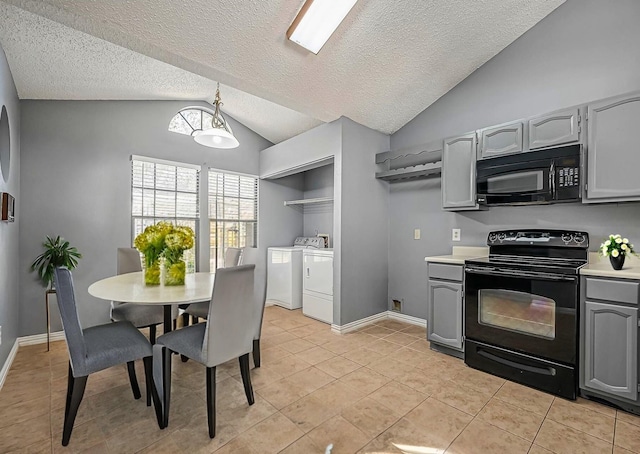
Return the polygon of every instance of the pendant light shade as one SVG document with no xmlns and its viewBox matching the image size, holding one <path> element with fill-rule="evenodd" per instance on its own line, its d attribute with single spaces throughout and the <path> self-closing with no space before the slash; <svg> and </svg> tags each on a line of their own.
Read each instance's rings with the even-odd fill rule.
<svg viewBox="0 0 640 454">
<path fill-rule="evenodd" d="M 207 147 L 225 149 L 235 148 L 239 146 L 239 142 L 234 136 L 231 128 L 222 115 L 220 109 L 222 105 L 218 82 L 214 104 L 215 111 L 212 119 L 212 123 L 210 128 L 194 133 L 194 140 L 198 143 Z"/>
</svg>

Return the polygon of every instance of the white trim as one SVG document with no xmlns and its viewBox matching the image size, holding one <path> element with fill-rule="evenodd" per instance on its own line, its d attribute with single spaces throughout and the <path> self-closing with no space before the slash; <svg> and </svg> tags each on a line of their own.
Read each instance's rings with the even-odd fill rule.
<svg viewBox="0 0 640 454">
<path fill-rule="evenodd" d="M 202 170 L 202 165 L 197 165 L 181 162 L 161 159 L 136 155 L 132 154 L 130 160 L 133 161 L 141 161 L 153 163 L 158 164 L 169 165 L 179 167 L 191 168 L 192 169 L 201 172 Z"/>
<path fill-rule="evenodd" d="M 427 324 L 426 318 L 424 319 L 404 314 L 394 311 L 387 311 L 388 316 L 387 318 L 391 320 L 395 320 L 426 328 Z"/>
<path fill-rule="evenodd" d="M 42 334 L 38 334 L 16 338 L 19 346 L 42 344 L 47 342 L 47 333 Z M 50 333 L 50 340 L 51 342 L 63 340 L 65 339 L 64 335 L 64 331 L 58 331 Z"/>
<path fill-rule="evenodd" d="M 0 372 L 0 391 L 3 386 L 11 366 L 14 360 L 18 350 L 18 339 L 16 339 L 12 348 L 10 351 L 8 356 Z"/>
<path fill-rule="evenodd" d="M 364 326 L 372 324 L 378 321 L 383 320 L 387 318 L 387 313 L 386 311 L 365 318 L 348 323 L 344 325 L 339 325 L 331 324 L 331 330 L 333 333 L 342 334 L 352 331 L 356 330 Z"/>
<path fill-rule="evenodd" d="M 395 320 L 423 327 L 427 326 L 427 320 L 392 311 L 386 311 L 343 325 L 339 325 L 331 324 L 331 332 L 338 334 L 344 334 L 374 323 L 378 321 L 389 319 L 391 320 Z"/>
</svg>

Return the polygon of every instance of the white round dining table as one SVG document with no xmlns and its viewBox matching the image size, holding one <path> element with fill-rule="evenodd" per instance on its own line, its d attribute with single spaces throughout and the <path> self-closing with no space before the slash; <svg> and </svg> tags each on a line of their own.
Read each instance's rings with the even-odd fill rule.
<svg viewBox="0 0 640 454">
<path fill-rule="evenodd" d="M 164 305 L 164 333 L 171 331 L 172 325 L 171 309 L 173 304 L 188 304 L 192 303 L 210 301 L 215 277 L 215 273 L 202 272 L 185 275 L 185 284 L 176 286 L 148 285 L 144 284 L 143 272 L 133 272 L 102 279 L 90 285 L 88 289 L 89 294 L 97 298 L 105 300 L 140 304 L 159 305 Z"/>
</svg>

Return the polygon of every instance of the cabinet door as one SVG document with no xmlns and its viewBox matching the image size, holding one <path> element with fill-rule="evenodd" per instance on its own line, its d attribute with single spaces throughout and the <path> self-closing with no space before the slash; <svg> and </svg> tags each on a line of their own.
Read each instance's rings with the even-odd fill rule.
<svg viewBox="0 0 640 454">
<path fill-rule="evenodd" d="M 584 380 L 583 387 L 589 388 L 615 396 L 635 401 L 637 397 L 637 341 L 638 321 L 637 308 L 592 302 L 586 301 L 584 319 L 584 357 L 583 372 Z"/>
<path fill-rule="evenodd" d="M 462 319 L 463 315 L 462 310 L 462 284 L 433 280 L 428 280 L 428 340 L 460 350 L 462 349 Z"/>
<path fill-rule="evenodd" d="M 475 171 L 476 153 L 476 132 L 445 140 L 443 149 L 442 170 L 442 198 L 443 208 L 447 209 L 462 209 L 477 208 L 476 199 L 476 175 Z"/>
<path fill-rule="evenodd" d="M 587 164 L 588 182 L 587 199 L 592 200 L 596 199 L 621 200 L 640 199 L 640 180 L 637 173 L 640 168 L 640 154 L 637 149 L 640 138 L 640 92 L 635 94 L 614 98 L 593 103 L 588 106 L 588 160 Z"/>
<path fill-rule="evenodd" d="M 523 151 L 523 122 L 515 122 L 508 124 L 484 129 L 479 132 L 480 147 L 479 159 L 484 159 L 509 154 L 519 153 Z"/>
<path fill-rule="evenodd" d="M 556 112 L 546 115 L 530 119 L 528 123 L 529 131 L 529 149 L 535 149 L 557 145 L 574 143 L 580 141 L 580 124 L 579 109 L 575 108 Z"/>
</svg>

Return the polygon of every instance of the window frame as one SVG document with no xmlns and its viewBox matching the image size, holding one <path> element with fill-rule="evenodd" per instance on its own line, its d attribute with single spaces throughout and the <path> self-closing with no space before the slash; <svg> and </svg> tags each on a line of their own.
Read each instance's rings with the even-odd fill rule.
<svg viewBox="0 0 640 454">
<path fill-rule="evenodd" d="M 202 202 L 202 166 L 180 162 L 154 158 L 137 155 L 131 155 L 130 160 L 130 223 L 131 244 L 133 245 L 136 235 L 136 220 L 141 219 L 144 225 L 144 219 L 151 219 L 156 223 L 163 221 L 167 221 L 177 225 L 181 221 L 194 222 L 194 228 L 195 237 L 194 248 L 194 259 L 195 271 L 199 271 L 200 249 L 200 224 L 202 220 L 201 204 Z M 178 191 L 177 189 L 173 191 L 176 194 L 180 193 L 196 195 L 196 217 L 192 218 L 188 217 L 174 217 L 154 216 L 136 215 L 133 212 L 133 205 L 134 189 L 138 189 L 138 187 L 134 187 L 133 172 L 134 161 L 151 163 L 155 165 L 163 165 L 194 170 L 197 172 L 196 191 L 192 192 Z M 154 191 L 158 190 L 156 184 L 154 174 Z M 145 189 L 144 185 L 139 189 Z"/>
<path fill-rule="evenodd" d="M 209 257 L 210 270 L 213 272 L 218 268 L 218 254 L 211 258 L 211 250 L 214 248 L 211 241 L 211 227 L 213 222 L 222 222 L 255 223 L 254 239 L 252 247 L 258 247 L 259 241 L 259 236 L 258 232 L 259 228 L 260 188 L 260 179 L 258 175 L 221 169 L 207 166 L 207 186 L 206 201 L 208 237 Z M 241 219 L 215 218 L 213 213 L 210 212 L 209 208 L 211 204 L 211 188 L 210 181 L 212 172 L 225 175 L 233 175 L 248 178 L 255 180 L 255 198 L 253 199 L 255 204 L 255 217 L 250 220 Z M 238 200 L 246 199 L 248 198 L 234 197 Z M 223 194 L 217 197 L 230 197 Z M 219 243 L 216 239 L 216 250 Z"/>
</svg>

